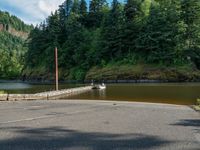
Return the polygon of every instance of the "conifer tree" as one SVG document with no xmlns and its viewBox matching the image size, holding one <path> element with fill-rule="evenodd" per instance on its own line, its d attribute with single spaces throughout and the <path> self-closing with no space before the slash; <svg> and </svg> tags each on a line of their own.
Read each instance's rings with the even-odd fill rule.
<svg viewBox="0 0 200 150">
<path fill-rule="evenodd" d="M 120 32 L 122 21 L 123 14 L 122 12 L 122 8 L 120 4 L 117 0 L 113 0 L 112 4 L 111 9 L 108 14 L 104 21 L 102 28 L 102 54 L 103 58 L 107 61 L 111 59 L 111 60 L 120 58 L 121 56 L 122 58 L 121 45 L 122 44 L 121 41 Z"/>
<path fill-rule="evenodd" d="M 86 17 L 87 13 L 87 4 L 85 0 L 81 0 L 80 3 L 80 14 L 84 17 Z"/>
<path fill-rule="evenodd" d="M 185 46 L 186 54 L 195 62 L 196 66 L 200 68 L 200 25 L 199 27 L 200 21 L 200 1 L 198 0 L 182 0 L 182 16 L 184 21 L 186 25 L 186 30 L 184 38 L 186 47 Z"/>
<path fill-rule="evenodd" d="M 88 26 L 91 27 L 100 27 L 100 25 L 102 21 L 104 13 L 103 14 L 103 9 L 107 4 L 105 0 L 91 0 L 89 7 L 89 11 L 88 22 Z"/>
<path fill-rule="evenodd" d="M 86 25 L 87 24 L 86 20 L 87 22 L 87 13 L 88 15 L 87 8 L 87 4 L 85 0 L 81 0 L 80 3 L 80 21 L 82 25 Z"/>
</svg>

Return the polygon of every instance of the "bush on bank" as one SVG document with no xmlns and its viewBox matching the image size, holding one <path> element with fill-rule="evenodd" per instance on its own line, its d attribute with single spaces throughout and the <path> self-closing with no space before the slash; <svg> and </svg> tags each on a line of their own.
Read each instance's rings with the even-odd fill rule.
<svg viewBox="0 0 200 150">
<path fill-rule="evenodd" d="M 195 110 L 200 111 L 200 99 L 197 99 L 197 102 L 195 106 L 194 107 Z"/>
</svg>

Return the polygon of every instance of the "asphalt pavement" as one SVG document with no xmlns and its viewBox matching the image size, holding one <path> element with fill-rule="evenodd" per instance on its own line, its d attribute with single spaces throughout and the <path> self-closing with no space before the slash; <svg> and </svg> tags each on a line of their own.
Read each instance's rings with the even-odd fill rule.
<svg viewBox="0 0 200 150">
<path fill-rule="evenodd" d="M 0 102 L 0 150 L 73 150 L 153 150 L 200 150 L 200 113 L 196 112 L 188 106 L 184 106 L 161 104 L 135 103 L 130 102 L 98 101 L 68 100 L 56 100 L 54 101 L 26 101 L 4 102 Z"/>
</svg>

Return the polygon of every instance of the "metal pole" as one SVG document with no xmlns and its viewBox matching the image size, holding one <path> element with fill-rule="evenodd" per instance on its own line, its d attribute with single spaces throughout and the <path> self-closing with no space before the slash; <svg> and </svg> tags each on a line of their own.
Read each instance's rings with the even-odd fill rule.
<svg viewBox="0 0 200 150">
<path fill-rule="evenodd" d="M 58 51 L 56 46 L 55 51 L 55 90 L 58 91 Z"/>
</svg>

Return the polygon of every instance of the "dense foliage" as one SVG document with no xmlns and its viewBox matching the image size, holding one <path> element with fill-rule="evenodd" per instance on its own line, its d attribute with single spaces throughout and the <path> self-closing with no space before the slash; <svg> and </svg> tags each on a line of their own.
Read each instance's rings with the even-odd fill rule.
<svg viewBox="0 0 200 150">
<path fill-rule="evenodd" d="M 27 50 L 24 46 L 24 42 L 21 38 L 17 37 L 14 36 L 6 32 L 0 32 L 0 55 L 1 59 L 0 64 L 0 78 L 6 78 L 4 79 L 11 78 L 17 78 L 20 74 L 23 67 L 24 61 L 24 55 Z"/>
<path fill-rule="evenodd" d="M 86 73 L 91 67 L 96 66 L 102 67 L 116 62 L 124 64 L 159 64 L 165 66 L 174 66 L 188 64 L 200 69 L 200 0 L 129 0 L 125 3 L 120 3 L 116 0 L 110 5 L 104 0 L 91 0 L 88 6 L 84 0 L 66 0 L 59 9 L 50 15 L 45 22 L 37 26 L 31 33 L 29 39 L 29 50 L 26 59 L 26 68 L 32 70 L 35 68 L 45 68 L 46 73 L 53 72 L 54 48 L 56 45 L 59 50 L 59 67 L 63 78 L 78 79 L 84 79 Z"/>
<path fill-rule="evenodd" d="M 24 60 L 24 56 L 27 50 L 27 48 L 25 45 L 25 40 L 19 37 L 17 37 L 8 32 L 7 33 L 7 29 L 2 29 L 0 32 L 0 79 L 4 78 L 2 79 L 16 78 L 20 76 L 22 68 L 23 68 Z M 32 27 L 28 25 L 26 25 L 19 19 L 13 16 L 11 16 L 6 12 L 1 12 L 0 10 L 0 24 L 5 27 L 5 26 L 14 28 L 16 33 L 17 32 L 19 31 L 22 32 L 30 32 L 30 31 Z"/>
</svg>

